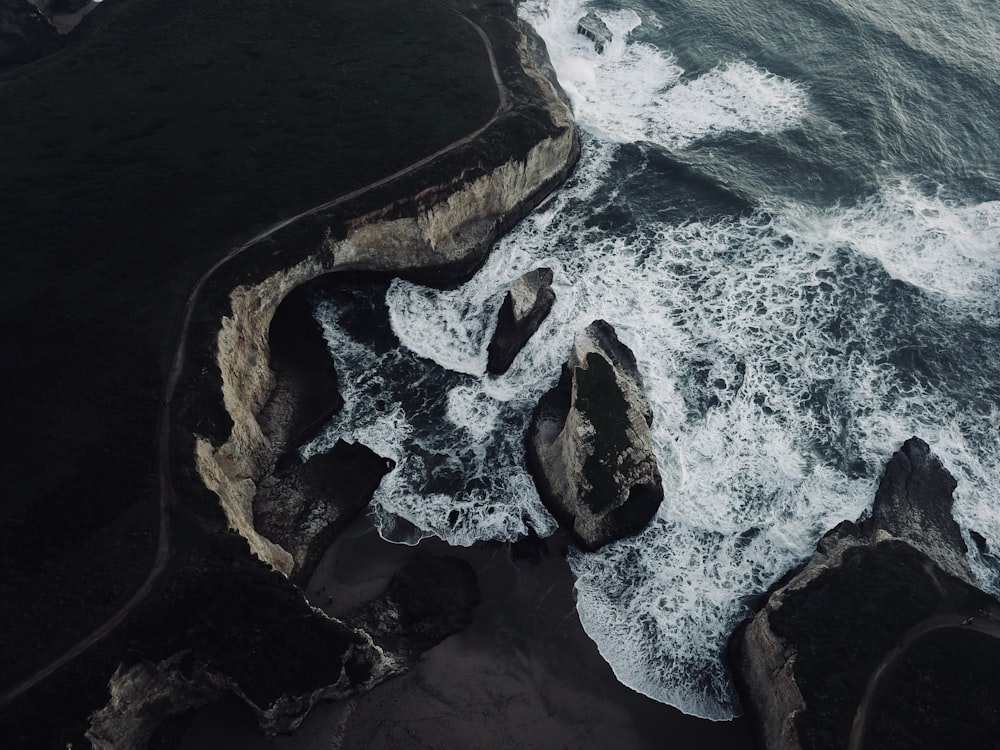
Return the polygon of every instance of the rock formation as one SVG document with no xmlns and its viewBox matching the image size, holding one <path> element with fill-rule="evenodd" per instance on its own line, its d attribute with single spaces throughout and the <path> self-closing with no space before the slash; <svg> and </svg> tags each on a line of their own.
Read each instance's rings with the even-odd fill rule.
<svg viewBox="0 0 1000 750">
<path fill-rule="evenodd" d="M 599 319 L 577 335 L 568 361 L 564 366 L 558 385 L 541 398 L 531 424 L 528 441 L 528 462 L 543 502 L 579 546 L 592 551 L 609 542 L 640 532 L 654 515 L 663 499 L 661 479 L 652 449 L 649 429 L 652 418 L 633 353 L 619 341 L 613 327 Z"/>
<path fill-rule="evenodd" d="M 602 19 L 592 12 L 588 12 L 587 14 L 579 19 L 577 25 L 577 33 L 586 37 L 594 43 L 595 50 L 602 55 L 606 45 L 612 40 L 612 34 Z"/>
<path fill-rule="evenodd" d="M 162 656 L 153 654 L 134 663 L 121 665 L 110 680 L 110 702 L 92 716 L 88 737 L 97 750 L 132 750 L 143 747 L 163 720 L 206 704 L 228 691 L 240 697 L 253 711 L 262 730 L 270 735 L 294 731 L 318 701 L 349 697 L 409 668 L 421 653 L 470 623 L 478 598 L 477 578 L 469 565 L 456 559 L 421 556 L 398 572 L 381 595 L 367 604 L 350 624 L 328 617 L 312 607 L 275 572 L 246 556 L 246 541 L 232 534 L 218 536 L 168 589 L 133 629 L 154 629 L 162 635 L 156 640 Z M 201 614 L 196 622 L 183 621 L 191 610 Z"/>
<path fill-rule="evenodd" d="M 291 554 L 293 565 L 290 575 L 297 581 L 307 581 L 320 558 L 335 536 L 367 505 L 384 475 L 394 467 L 393 462 L 379 456 L 364 445 L 348 443 L 340 440 L 329 451 L 312 456 L 306 462 L 261 479 L 254 501 L 253 509 L 256 528 Z"/>
<path fill-rule="evenodd" d="M 57 30 L 30 0 L 0 0 L 0 65 L 27 63 L 53 53 L 61 47 L 61 39 Z"/>
<path fill-rule="evenodd" d="M 253 504 L 259 482 L 275 468 L 280 448 L 259 419 L 275 388 L 275 376 L 269 365 L 268 329 L 277 308 L 293 289 L 322 275 L 342 271 L 371 271 L 445 283 L 468 274 L 482 263 L 493 242 L 564 180 L 579 156 L 578 134 L 563 92 L 544 75 L 548 68 L 543 44 L 531 31 L 511 26 L 507 19 L 510 47 L 494 46 L 498 53 L 510 54 L 500 67 L 509 104 L 477 140 L 455 149 L 427 166 L 351 201 L 300 217 L 254 243 L 250 250 L 259 250 L 260 266 L 273 268 L 256 281 L 235 284 L 227 295 L 228 313 L 222 315 L 213 347 L 215 361 L 193 360 L 190 370 L 201 373 L 187 382 L 189 393 L 220 389 L 226 417 L 231 425 L 226 436 L 208 434 L 193 424 L 195 466 L 202 483 L 218 498 L 228 526 L 248 539 L 254 554 L 288 576 L 295 568 L 294 556 L 255 527 Z M 186 410 L 200 421 L 218 408 L 202 401 Z M 221 375 L 221 386 L 209 381 L 215 372 Z"/>
<path fill-rule="evenodd" d="M 1000 729 L 1000 714 L 994 710 L 1000 695 L 994 671 L 1000 663 L 1000 603 L 976 588 L 964 557 L 965 546 L 951 513 L 955 481 L 921 440 L 912 437 L 887 463 L 870 518 L 857 524 L 845 521 L 822 538 L 810 560 L 772 588 L 760 613 L 735 633 L 730 643 L 733 666 L 746 707 L 755 720 L 762 747 L 786 750 L 836 748 L 977 746 L 979 732 L 994 741 Z"/>
<path fill-rule="evenodd" d="M 506 295 L 499 312 L 497 326 L 488 347 L 488 358 L 487 369 L 490 373 L 499 375 L 507 371 L 520 351 L 548 315 L 555 300 L 555 294 L 551 287 L 553 276 L 552 269 L 542 267 L 529 272 L 515 281 Z"/>
</svg>

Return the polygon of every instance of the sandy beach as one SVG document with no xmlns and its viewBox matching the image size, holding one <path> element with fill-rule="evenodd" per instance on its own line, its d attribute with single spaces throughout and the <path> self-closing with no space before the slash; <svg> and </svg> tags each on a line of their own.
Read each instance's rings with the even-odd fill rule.
<svg viewBox="0 0 1000 750">
<path fill-rule="evenodd" d="M 440 555 L 451 554 L 469 561 L 478 573 L 481 599 L 473 625 L 429 650 L 413 670 L 355 699 L 317 706 L 296 735 L 269 739 L 258 735 L 248 712 L 229 699 L 197 713 L 180 746 L 186 750 L 222 747 L 375 750 L 383 748 L 434 748 L 442 750 L 465 748 L 652 748 L 748 750 L 754 746 L 747 720 L 718 723 L 698 720 L 645 697 L 620 684 L 581 627 L 573 599 L 572 576 L 562 554 L 568 542 L 561 534 L 546 540 L 540 560 L 512 559 L 512 549 L 500 544 L 485 544 L 472 548 L 451 548 L 437 540 L 426 540 L 414 548 L 383 542 L 364 516 L 349 527 L 328 550 L 307 588 L 312 602 L 332 615 L 343 615 L 381 590 L 395 571 L 420 550 Z"/>
</svg>

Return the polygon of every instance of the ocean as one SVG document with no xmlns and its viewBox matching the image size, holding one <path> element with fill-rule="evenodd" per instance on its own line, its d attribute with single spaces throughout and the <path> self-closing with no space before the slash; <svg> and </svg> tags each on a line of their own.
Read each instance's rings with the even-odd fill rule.
<svg viewBox="0 0 1000 750">
<path fill-rule="evenodd" d="M 603 317 L 636 355 L 654 415 L 653 441 L 666 493 L 662 507 L 645 532 L 592 553 L 570 552 L 580 620 L 621 683 L 693 716 L 725 721 L 741 711 L 722 658 L 727 637 L 771 583 L 810 554 L 820 536 L 843 519 L 856 519 L 869 508 L 885 461 L 911 434 L 924 438 L 958 480 L 955 513 L 969 544 L 971 562 L 983 588 L 1000 595 L 1000 563 L 975 545 L 972 530 L 1000 549 L 1000 28 L 1000 7 L 992 0 L 658 0 L 615 2 L 524 0 L 518 12 L 540 32 L 582 131 L 582 158 L 570 180 L 499 243 L 482 269 L 462 287 L 437 291 L 402 281 L 343 289 L 316 303 L 340 375 L 346 407 L 306 451 L 319 451 L 339 438 L 362 442 L 397 462 L 372 501 L 372 521 L 385 539 L 408 545 L 431 535 L 457 546 L 555 531 L 524 465 L 524 436 L 534 404 L 556 381 L 576 331 Z M 486 349 L 504 294 L 514 279 L 540 265 L 554 269 L 557 300 L 550 316 L 504 377 L 485 376 Z M 575 31 L 576 20 L 592 9 L 614 33 L 603 55 Z"/>
</svg>

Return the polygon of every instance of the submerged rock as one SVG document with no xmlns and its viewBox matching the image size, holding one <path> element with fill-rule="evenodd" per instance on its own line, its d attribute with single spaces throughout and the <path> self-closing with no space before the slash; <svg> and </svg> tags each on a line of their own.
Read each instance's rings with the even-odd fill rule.
<svg viewBox="0 0 1000 750">
<path fill-rule="evenodd" d="M 832 748 L 892 748 L 985 747 L 977 738 L 995 738 L 1000 730 L 1000 683 L 994 677 L 1000 665 L 1000 602 L 976 588 L 964 556 L 966 548 L 951 513 L 955 481 L 922 440 L 912 438 L 888 461 L 870 518 L 860 523 L 843 522 L 824 536 L 810 560 L 771 589 L 760 612 L 735 633 L 730 643 L 732 664 L 745 706 L 755 721 L 762 747 L 786 750 Z"/>
<path fill-rule="evenodd" d="M 502 374 L 507 371 L 518 354 L 550 312 L 555 300 L 555 294 L 551 287 L 553 276 L 552 270 L 544 267 L 532 270 L 515 281 L 506 295 L 499 312 L 497 326 L 488 347 L 488 357 L 487 370 L 493 374 Z"/>
<path fill-rule="evenodd" d="M 644 395 L 642 379 L 631 351 L 619 341 L 613 327 L 599 319 L 577 335 L 568 362 L 564 365 L 559 384 L 541 398 L 531 424 L 528 442 L 528 462 L 543 502 L 579 546 L 592 551 L 610 542 L 640 532 L 654 515 L 664 497 L 661 480 L 650 440 L 651 411 Z"/>
</svg>

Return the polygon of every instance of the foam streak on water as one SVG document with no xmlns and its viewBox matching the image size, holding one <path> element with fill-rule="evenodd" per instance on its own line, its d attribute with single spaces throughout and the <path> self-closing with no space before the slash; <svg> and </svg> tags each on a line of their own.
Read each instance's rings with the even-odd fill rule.
<svg viewBox="0 0 1000 750">
<path fill-rule="evenodd" d="M 401 542 L 434 533 L 453 543 L 518 538 L 529 526 L 544 535 L 554 529 L 523 467 L 523 432 L 539 395 L 554 384 L 575 332 L 597 318 L 609 320 L 636 355 L 654 413 L 653 440 L 667 499 L 645 532 L 591 554 L 571 553 L 582 623 L 622 681 L 635 689 L 696 716 L 725 720 L 739 710 L 720 656 L 730 631 L 749 611 L 748 600 L 810 553 L 820 535 L 843 519 L 855 519 L 870 505 L 884 462 L 913 433 L 927 439 L 959 481 L 956 510 L 961 525 L 1000 545 L 1000 517 L 993 492 L 1000 484 L 1000 462 L 997 204 L 961 207 L 897 181 L 855 206 L 820 209 L 793 205 L 700 221 L 670 223 L 639 213 L 621 226 L 596 224 L 590 218 L 619 206 L 642 165 L 624 159 L 621 143 L 640 139 L 674 146 L 729 128 L 767 135 L 796 124 L 807 102 L 803 87 L 745 63 L 720 62 L 715 71 L 684 82 L 668 51 L 630 43 L 626 32 L 645 19 L 630 11 L 605 15 L 617 39 L 603 61 L 573 32 L 582 4 L 531 1 L 520 9 L 542 32 L 586 130 L 580 167 L 563 189 L 501 241 L 480 273 L 461 289 L 439 292 L 396 280 L 385 297 L 399 347 L 380 353 L 345 334 L 335 304 L 319 310 L 345 383 L 347 406 L 323 439 L 328 442 L 342 435 L 362 440 L 400 464 L 375 495 L 374 516 L 382 535 Z M 549 317 L 505 376 L 485 377 L 485 350 L 503 294 L 516 277 L 540 265 L 553 268 L 557 301 Z M 975 556 L 973 563 L 986 586 L 996 592 L 1000 581 L 986 561 Z M 972 355 L 958 330 L 977 332 Z M 618 97 L 606 107 L 597 91 Z"/>
</svg>

